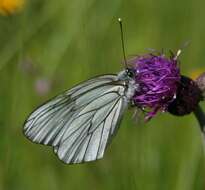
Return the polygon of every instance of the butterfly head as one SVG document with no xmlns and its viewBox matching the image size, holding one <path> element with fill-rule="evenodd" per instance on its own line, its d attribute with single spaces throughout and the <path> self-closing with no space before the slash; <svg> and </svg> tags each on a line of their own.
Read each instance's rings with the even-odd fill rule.
<svg viewBox="0 0 205 190">
<path fill-rule="evenodd" d="M 127 76 L 130 78 L 134 78 L 135 74 L 134 69 L 128 68 L 125 70 Z"/>
</svg>

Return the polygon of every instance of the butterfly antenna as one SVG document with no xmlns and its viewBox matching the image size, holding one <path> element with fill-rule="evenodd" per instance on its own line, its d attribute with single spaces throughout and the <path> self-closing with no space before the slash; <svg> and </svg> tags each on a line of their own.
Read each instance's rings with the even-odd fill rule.
<svg viewBox="0 0 205 190">
<path fill-rule="evenodd" d="M 125 51 L 124 38 L 123 32 L 122 19 L 120 18 L 118 18 L 118 20 L 120 27 L 121 38 L 122 46 L 123 53 L 124 59 L 125 68 L 127 69 L 128 68 L 128 64 L 126 58 Z"/>
</svg>

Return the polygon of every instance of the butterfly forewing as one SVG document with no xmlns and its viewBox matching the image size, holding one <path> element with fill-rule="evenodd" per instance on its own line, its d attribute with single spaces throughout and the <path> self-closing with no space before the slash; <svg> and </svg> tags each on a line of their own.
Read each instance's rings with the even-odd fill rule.
<svg viewBox="0 0 205 190">
<path fill-rule="evenodd" d="M 80 84 L 49 101 L 34 111 L 29 117 L 25 123 L 24 128 L 24 133 L 31 141 L 42 144 L 54 146 L 54 151 L 63 162 L 68 163 L 78 163 L 95 160 L 102 158 L 106 147 L 117 130 L 122 117 L 122 115 L 129 101 L 125 94 L 126 94 L 127 88 L 125 81 L 120 81 L 116 75 L 104 75 L 89 80 Z"/>
</svg>

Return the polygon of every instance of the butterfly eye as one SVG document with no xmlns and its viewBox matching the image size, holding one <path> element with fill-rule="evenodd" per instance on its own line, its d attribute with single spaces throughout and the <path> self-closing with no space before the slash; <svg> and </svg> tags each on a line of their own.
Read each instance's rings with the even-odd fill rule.
<svg viewBox="0 0 205 190">
<path fill-rule="evenodd" d="M 134 76 L 134 71 L 131 69 L 127 68 L 126 71 L 128 77 L 133 78 Z"/>
</svg>

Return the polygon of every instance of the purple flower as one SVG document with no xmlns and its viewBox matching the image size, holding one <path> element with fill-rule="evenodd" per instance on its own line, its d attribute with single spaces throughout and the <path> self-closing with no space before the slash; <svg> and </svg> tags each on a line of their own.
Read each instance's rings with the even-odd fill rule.
<svg viewBox="0 0 205 190">
<path fill-rule="evenodd" d="M 178 85 L 180 82 L 180 71 L 178 65 L 178 61 L 176 57 L 177 56 L 168 58 L 163 55 L 158 55 L 149 54 L 145 55 L 139 56 L 130 61 L 133 69 L 136 83 L 139 84 L 139 87 L 135 93 L 133 100 L 134 104 L 139 107 L 143 109 L 144 108 L 148 108 L 149 110 L 148 114 L 147 114 L 145 119 L 147 120 L 151 118 L 159 111 L 167 111 L 169 105 L 175 98 Z"/>
</svg>

